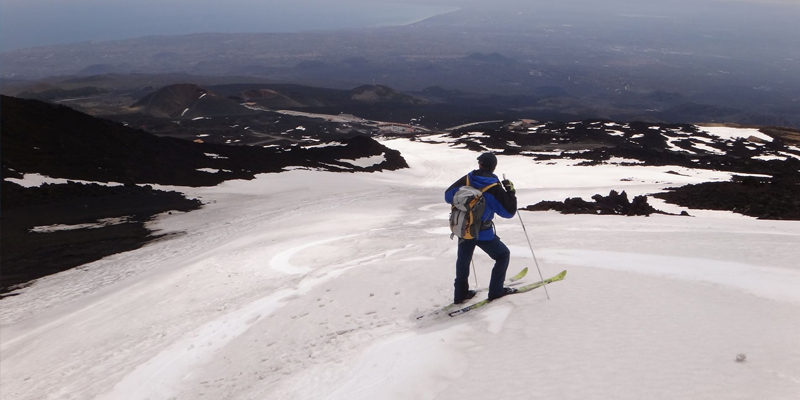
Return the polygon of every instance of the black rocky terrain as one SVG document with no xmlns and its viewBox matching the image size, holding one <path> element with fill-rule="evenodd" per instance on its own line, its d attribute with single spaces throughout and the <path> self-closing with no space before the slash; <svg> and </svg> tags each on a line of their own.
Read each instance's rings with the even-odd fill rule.
<svg viewBox="0 0 800 400">
<path fill-rule="evenodd" d="M 800 177 L 800 134 L 795 129 L 770 127 L 759 130 L 773 139 L 765 140 L 754 137 L 731 140 L 711 135 L 695 125 L 679 124 L 666 125 L 637 122 L 622 124 L 604 120 L 590 120 L 565 123 L 522 120 L 481 124 L 457 129 L 448 134 L 453 143 L 479 152 L 491 150 L 503 155 L 523 155 L 545 163 L 566 159 L 577 161 L 578 166 L 590 166 L 602 164 L 660 166 L 676 166 L 697 169 L 717 170 L 762 176 L 767 178 L 742 178 L 727 182 L 715 182 L 670 189 L 667 193 L 654 195 L 668 202 L 695 209 L 725 210 L 765 219 L 800 219 L 799 189 Z M 533 210 L 556 210 L 568 213 L 610 213 L 628 215 L 631 210 L 619 203 L 616 209 L 607 205 L 605 200 L 591 203 L 578 199 L 568 199 L 563 202 L 544 202 L 525 208 Z M 648 211 L 641 214 L 637 206 L 647 204 L 635 199 L 631 205 L 635 211 L 631 215 L 648 215 Z M 420 138 L 435 142 L 436 138 Z"/>
<path fill-rule="evenodd" d="M 785 179 L 769 179 L 750 177 L 738 177 L 730 182 L 711 182 L 675 188 L 668 188 L 669 192 L 654 194 L 653 196 L 678 205 L 694 209 L 704 209 L 730 211 L 762 219 L 781 220 L 800 220 L 800 181 Z"/>
<path fill-rule="evenodd" d="M 204 143 L 161 137 L 114 122 L 89 116 L 64 106 L 3 96 L 0 100 L 0 147 L 2 151 L 2 197 L 0 214 L 2 247 L 0 278 L 0 292 L 6 292 L 15 285 L 101 258 L 106 255 L 137 248 L 157 237 L 144 227 L 144 222 L 156 214 L 171 210 L 191 210 L 200 206 L 198 201 L 184 198 L 181 194 L 154 190 L 148 184 L 184 186 L 212 186 L 230 179 L 253 179 L 257 173 L 281 172 L 289 168 L 315 169 L 336 172 L 366 172 L 404 168 L 408 165 L 399 153 L 365 136 L 340 136 L 337 146 L 317 147 L 288 146 L 284 148 L 271 148 Z M 111 187 L 73 183 L 25 188 L 8 179 L 21 178 L 26 174 L 41 174 L 49 177 L 94 182 L 115 182 L 125 185 Z M 102 224 L 107 218 L 123 218 L 125 222 L 92 229 L 52 230 L 39 228 L 55 225 Z M 374 166 L 360 167 L 347 161 L 383 154 L 384 160 Z"/>
<path fill-rule="evenodd" d="M 24 173 L 38 173 L 49 177 L 91 181 L 188 186 L 211 186 L 230 179 L 252 179 L 256 173 L 279 172 L 288 167 L 302 167 L 344 172 L 390 170 L 408 167 L 398 151 L 389 149 L 370 138 L 359 136 L 343 137 L 341 141 L 345 145 L 317 148 L 292 147 L 286 148 L 267 148 L 251 146 L 229 146 L 159 137 L 144 131 L 131 129 L 118 123 L 92 117 L 63 106 L 57 106 L 33 100 L 22 100 L 4 96 L 0 101 L 2 108 L 2 159 L 3 177 L 19 177 Z M 345 161 L 351 159 L 384 154 L 386 159 L 383 163 L 367 168 L 360 168 Z M 219 171 L 213 174 L 200 169 Z"/>
<path fill-rule="evenodd" d="M 604 120 L 588 120 L 568 123 L 558 122 L 516 121 L 493 128 L 489 126 L 467 127 L 452 132 L 450 136 L 457 139 L 455 143 L 464 145 L 476 151 L 486 151 L 490 149 L 503 149 L 499 154 L 514 155 L 518 154 L 530 156 L 539 161 L 562 159 L 583 160 L 579 165 L 591 166 L 610 162 L 613 157 L 622 158 L 639 165 L 662 166 L 671 165 L 692 168 L 721 170 L 745 173 L 775 175 L 795 175 L 800 168 L 800 151 L 790 134 L 780 135 L 774 130 L 764 130 L 768 134 L 774 134 L 773 140 L 768 142 L 748 139 L 725 140 L 709 134 L 695 125 L 681 124 L 666 125 L 637 122 L 622 124 Z M 779 156 L 782 160 L 765 160 L 758 157 Z M 470 134 L 478 131 L 481 135 Z"/>
<path fill-rule="evenodd" d="M 202 207 L 199 200 L 187 199 L 180 193 L 154 190 L 149 186 L 130 185 L 109 187 L 96 184 L 82 184 L 73 182 L 57 185 L 45 184 L 40 187 L 27 188 L 2 180 L 2 220 L 2 268 L 0 276 L 0 297 L 34 279 L 73 268 L 116 253 L 137 249 L 154 240 L 162 238 L 145 227 L 145 223 L 155 215 L 165 212 L 180 211 L 189 211 Z"/>
<path fill-rule="evenodd" d="M 585 201 L 581 198 L 567 198 L 563 202 L 553 201 L 543 201 L 536 204 L 527 206 L 522 210 L 533 211 L 546 211 L 553 210 L 558 211 L 563 214 L 582 214 L 605 215 L 640 216 L 648 216 L 655 213 L 668 215 L 670 214 L 656 209 L 649 204 L 646 196 L 638 196 L 634 197 L 633 202 L 629 200 L 626 191 L 619 193 L 612 190 L 607 197 L 599 194 L 592 196 L 592 202 Z"/>
<path fill-rule="evenodd" d="M 251 114 L 255 112 L 230 99 L 224 97 L 194 84 L 178 84 L 167 86 L 147 95 L 129 107 L 127 112 L 136 112 L 159 118 L 179 118 L 188 119 L 211 116 L 224 115 L 238 115 Z"/>
</svg>

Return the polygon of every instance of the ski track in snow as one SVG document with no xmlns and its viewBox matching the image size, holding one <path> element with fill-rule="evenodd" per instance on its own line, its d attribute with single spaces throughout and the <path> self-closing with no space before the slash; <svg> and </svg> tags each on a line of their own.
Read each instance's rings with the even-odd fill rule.
<svg viewBox="0 0 800 400">
<path fill-rule="evenodd" d="M 456 325 L 444 330 L 431 330 L 430 332 L 402 334 L 373 346 L 366 350 L 341 387 L 329 395 L 321 398 L 328 400 L 387 399 L 435 399 L 439 393 L 447 388 L 449 380 L 454 380 L 463 374 L 467 367 L 465 357 L 459 353 L 471 345 L 460 338 L 470 330 L 467 326 Z"/>
<path fill-rule="evenodd" d="M 522 214 L 544 277 L 568 269 L 567 279 L 549 286 L 551 301 L 539 290 L 497 301 L 477 312 L 454 318 L 440 316 L 418 321 L 413 317 L 442 307 L 451 299 L 456 246 L 450 239 L 443 190 L 475 165 L 476 153 L 460 148 L 394 138 L 383 143 L 402 152 L 411 169 L 358 175 L 299 171 L 260 175 L 254 181 L 231 181 L 214 188 L 170 188 L 204 200 L 206 207 L 195 212 L 167 215 L 152 223 L 164 233 L 186 231 L 184 235 L 42 279 L 17 296 L 4 299 L 0 315 L 3 362 L 0 366 L 0 397 L 18 400 L 49 398 L 82 399 L 451 399 L 503 397 L 546 399 L 796 398 L 800 386 L 800 274 L 795 255 L 800 223 L 757 220 L 725 212 L 691 211 L 696 218 L 665 217 L 564 216 L 551 212 Z M 684 176 L 666 175 L 674 167 L 544 165 L 523 157 L 499 156 L 499 168 L 515 181 L 520 205 L 625 189 L 630 196 L 655 192 L 664 187 L 730 178 L 728 172 L 678 169 Z M 509 272 L 532 268 L 522 284 L 540 280 L 524 232 L 517 219 L 496 221 L 498 233 L 512 252 Z M 493 261 L 478 250 L 474 258 L 480 286 L 486 286 Z M 719 131 L 719 135 L 749 135 L 753 132 Z M 734 362 L 737 353 L 747 353 L 747 362 Z"/>
<path fill-rule="evenodd" d="M 285 305 L 285 300 L 294 295 L 306 293 L 315 287 L 338 277 L 348 269 L 378 261 L 410 247 L 408 246 L 347 262 L 341 265 L 333 266 L 334 270 L 320 277 L 304 279 L 295 290 L 282 290 L 215 319 L 191 333 L 136 369 L 115 386 L 113 391 L 100 399 L 105 400 L 123 399 L 128 400 L 163 398 L 169 398 L 178 394 L 174 390 L 186 376 L 191 376 L 192 369 L 206 362 L 227 344 L 243 334 L 251 327 Z M 309 272 L 313 269 L 293 267 L 289 261 L 291 256 L 304 249 L 356 236 L 351 235 L 322 240 L 293 248 L 274 257 L 269 264 L 282 266 L 281 272 L 302 273 L 297 271 Z"/>
<path fill-rule="evenodd" d="M 744 291 L 764 298 L 800 304 L 800 271 L 780 268 L 757 266 L 740 263 L 698 258 L 676 257 L 671 256 L 582 250 L 558 250 L 546 249 L 541 251 L 542 263 L 558 264 L 607 269 L 655 275 L 695 282 L 702 282 L 720 285 Z"/>
<path fill-rule="evenodd" d="M 302 274 L 310 272 L 312 269 L 309 267 L 300 267 L 292 265 L 290 261 L 291 257 L 297 253 L 320 245 L 356 236 L 354 235 L 349 235 L 322 240 L 309 243 L 290 249 L 278 254 L 270 260 L 269 265 L 272 269 L 288 274 Z"/>
<path fill-rule="evenodd" d="M 192 368 L 206 361 L 233 339 L 239 336 L 251 326 L 269 315 L 284 304 L 283 300 L 295 292 L 290 290 L 283 290 L 215 320 L 189 334 L 187 338 L 176 343 L 149 361 L 139 367 L 117 384 L 112 392 L 100 398 L 104 400 L 169 398 L 176 395 L 174 389 L 184 376 L 191 374 Z"/>
</svg>

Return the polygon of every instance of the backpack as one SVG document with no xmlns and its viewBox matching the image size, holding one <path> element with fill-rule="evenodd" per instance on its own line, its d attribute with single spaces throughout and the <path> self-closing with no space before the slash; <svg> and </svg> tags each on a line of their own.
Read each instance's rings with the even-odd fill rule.
<svg viewBox="0 0 800 400">
<path fill-rule="evenodd" d="M 483 193 L 497 184 L 496 182 L 479 190 L 471 186 L 467 174 L 466 181 L 466 185 L 461 187 L 455 194 L 453 198 L 449 220 L 451 233 L 451 239 L 455 236 L 461 239 L 467 240 L 477 238 L 483 224 L 482 217 L 485 211 L 486 203 Z"/>
</svg>

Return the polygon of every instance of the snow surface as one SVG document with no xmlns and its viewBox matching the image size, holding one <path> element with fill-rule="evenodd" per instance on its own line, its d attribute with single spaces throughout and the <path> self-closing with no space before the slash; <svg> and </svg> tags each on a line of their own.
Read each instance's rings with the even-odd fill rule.
<svg viewBox="0 0 800 400">
<path fill-rule="evenodd" d="M 715 127 L 705 126 L 699 126 L 703 131 L 726 140 L 747 139 L 752 136 L 767 142 L 772 142 L 773 138 L 768 135 L 761 133 L 758 129 L 750 128 Z"/>
<path fill-rule="evenodd" d="M 44 226 L 31 227 L 30 232 L 39 233 L 44 233 L 60 231 L 64 231 L 82 229 L 95 229 L 107 226 L 117 225 L 129 222 L 130 215 L 124 217 L 108 218 L 100 219 L 95 223 L 70 225 L 60 224 Z"/>
<path fill-rule="evenodd" d="M 713 154 L 722 155 L 726 154 L 726 152 L 722 151 L 711 146 L 707 145 L 703 143 L 695 143 L 697 142 L 693 143 L 692 142 L 692 146 L 697 149 L 704 151 L 704 152 Z"/>
<path fill-rule="evenodd" d="M 69 182 L 72 182 L 84 184 L 96 184 L 104 186 L 123 186 L 123 183 L 113 182 L 97 182 L 71 179 L 53 178 L 39 174 L 32 174 L 28 173 L 23 175 L 23 178 L 5 178 L 3 179 L 27 188 L 34 187 L 38 187 L 46 183 L 49 184 L 65 184 Z"/>
<path fill-rule="evenodd" d="M 694 217 L 638 217 L 563 215 L 553 212 L 521 213 L 544 276 L 568 270 L 566 280 L 548 286 L 550 301 L 541 290 L 510 297 L 463 316 L 415 319 L 450 302 L 457 244 L 446 235 L 447 205 L 443 203 L 443 190 L 475 165 L 476 153 L 439 144 L 393 138 L 383 143 L 402 152 L 412 168 L 393 172 L 345 174 L 302 170 L 260 175 L 252 181 L 229 181 L 212 188 L 173 188 L 204 200 L 205 208 L 188 213 L 164 214 L 149 225 L 163 233 L 185 233 L 39 280 L 16 296 L 3 298 L 0 313 L 0 399 L 438 399 L 518 398 L 523 399 L 797 399 L 800 386 L 800 271 L 796 259 L 800 222 L 763 221 L 726 212 L 689 210 Z M 499 156 L 498 172 L 515 181 L 520 205 L 624 189 L 631 195 L 657 192 L 663 187 L 730 178 L 731 173 L 682 168 L 608 165 L 581 168 L 563 163 L 541 164 L 525 157 Z M 519 219 L 497 220 L 497 231 L 512 252 L 510 274 L 530 266 L 525 284 L 539 279 Z M 474 255 L 479 285 L 487 285 L 492 261 L 480 251 Z M 737 354 L 746 354 L 746 362 L 736 362 Z"/>
<path fill-rule="evenodd" d="M 363 157 L 351 160 L 337 160 L 338 162 L 342 162 L 351 164 L 362 168 L 366 168 L 374 166 L 384 162 L 385 160 L 385 154 L 381 154 L 375 156 Z"/>
<path fill-rule="evenodd" d="M 785 161 L 787 158 L 787 156 L 782 156 L 771 154 L 768 155 L 756 156 L 750 158 L 754 159 L 766 161 L 770 161 L 774 160 Z"/>
<path fill-rule="evenodd" d="M 335 142 L 328 142 L 314 145 L 306 146 L 305 147 L 309 149 L 314 148 L 336 147 L 338 147 L 346 146 L 346 144 L 339 142 L 333 141 Z"/>
</svg>

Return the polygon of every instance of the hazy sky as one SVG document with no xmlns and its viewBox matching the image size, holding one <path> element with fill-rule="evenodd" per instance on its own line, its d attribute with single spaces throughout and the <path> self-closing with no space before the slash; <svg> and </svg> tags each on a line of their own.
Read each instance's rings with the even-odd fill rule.
<svg viewBox="0 0 800 400">
<path fill-rule="evenodd" d="M 51 44 L 122 39 L 153 35 L 169 35 L 210 32 L 293 32 L 311 30 L 324 30 L 404 24 L 452 10 L 454 6 L 472 7 L 476 5 L 512 11 L 521 7 L 557 9 L 564 13 L 579 11 L 639 15 L 684 15 L 694 13 L 700 18 L 713 15 L 720 11 L 739 10 L 729 14 L 745 21 L 751 8 L 785 8 L 797 12 L 800 8 L 800 0 L 529 0 L 400 0 L 406 4 L 351 0 L 231 0 L 223 2 L 215 0 L 3 0 L 0 4 L 0 51 Z"/>
<path fill-rule="evenodd" d="M 212 0 L 4 0 L 0 5 L 0 50 L 4 51 L 35 46 L 86 41 L 122 39 L 153 35 L 169 35 L 211 32 L 294 32 L 310 30 L 324 30 L 405 24 L 456 9 L 452 6 L 371 2 L 360 2 L 356 0 L 231 0 L 224 2 Z"/>
</svg>

